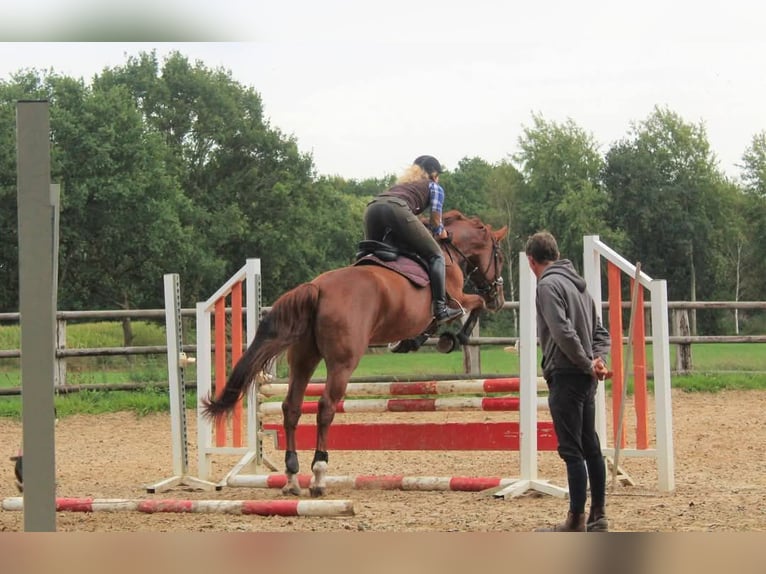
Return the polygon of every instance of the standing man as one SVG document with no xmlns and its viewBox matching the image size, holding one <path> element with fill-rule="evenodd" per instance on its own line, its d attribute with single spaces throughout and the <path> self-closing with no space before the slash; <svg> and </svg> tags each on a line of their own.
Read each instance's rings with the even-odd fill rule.
<svg viewBox="0 0 766 574">
<path fill-rule="evenodd" d="M 525 250 L 531 270 L 537 278 L 536 301 L 538 334 L 542 351 L 542 370 L 549 389 L 548 402 L 558 442 L 558 452 L 566 465 L 569 494 L 569 510 L 565 522 L 537 531 L 572 532 L 604 532 L 608 530 L 605 507 L 606 473 L 604 460 L 595 426 L 595 397 L 598 380 L 608 375 L 605 358 L 610 349 L 609 333 L 601 324 L 595 305 L 586 288 L 586 282 L 575 270 L 570 260 L 560 258 L 557 243 L 553 235 L 543 230 L 528 238 Z M 588 480 L 590 480 L 591 502 L 589 515 L 585 514 Z"/>
</svg>

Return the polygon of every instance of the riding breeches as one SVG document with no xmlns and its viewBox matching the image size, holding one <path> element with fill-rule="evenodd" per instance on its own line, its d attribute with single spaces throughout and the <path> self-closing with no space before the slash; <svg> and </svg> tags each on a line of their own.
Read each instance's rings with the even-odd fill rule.
<svg viewBox="0 0 766 574">
<path fill-rule="evenodd" d="M 365 239 L 382 241 L 388 231 L 391 235 L 391 241 L 400 248 L 417 254 L 427 261 L 436 256 L 441 256 L 442 252 L 440 247 L 427 227 L 410 209 L 404 200 L 392 197 L 379 197 L 372 200 L 367 206 L 364 216 L 364 225 Z"/>
</svg>

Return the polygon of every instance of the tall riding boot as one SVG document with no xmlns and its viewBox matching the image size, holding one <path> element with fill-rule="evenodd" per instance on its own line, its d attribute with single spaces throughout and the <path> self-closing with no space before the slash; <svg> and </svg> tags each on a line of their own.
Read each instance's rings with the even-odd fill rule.
<svg viewBox="0 0 766 574">
<path fill-rule="evenodd" d="M 461 310 L 451 308 L 446 305 L 445 272 L 445 264 L 443 255 L 433 256 L 429 261 L 429 276 L 432 295 L 432 311 L 437 324 L 445 323 L 455 319 L 463 314 Z"/>
<path fill-rule="evenodd" d="M 586 521 L 586 528 L 587 532 L 608 532 L 608 522 L 605 513 L 604 506 L 591 506 L 589 515 Z"/>
<path fill-rule="evenodd" d="M 586 532 L 586 518 L 585 513 L 575 513 L 570 510 L 565 521 L 550 528 L 540 528 L 536 529 L 536 532 Z"/>
</svg>

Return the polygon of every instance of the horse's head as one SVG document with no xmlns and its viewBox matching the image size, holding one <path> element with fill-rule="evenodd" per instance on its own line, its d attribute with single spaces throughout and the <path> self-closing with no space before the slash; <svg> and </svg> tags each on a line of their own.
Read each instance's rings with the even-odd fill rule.
<svg viewBox="0 0 766 574">
<path fill-rule="evenodd" d="M 504 303 L 503 255 L 498 243 L 507 235 L 509 227 L 505 226 L 498 230 L 494 230 L 475 217 L 469 218 L 454 210 L 444 214 L 443 219 L 445 227 L 451 235 L 451 244 L 448 249 L 459 264 L 467 281 L 472 283 L 478 295 L 482 297 L 488 309 L 494 311 L 501 309 Z"/>
</svg>

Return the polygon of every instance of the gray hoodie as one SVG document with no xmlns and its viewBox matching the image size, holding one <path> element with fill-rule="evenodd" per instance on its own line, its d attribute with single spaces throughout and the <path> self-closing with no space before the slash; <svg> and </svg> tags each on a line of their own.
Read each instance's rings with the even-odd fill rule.
<svg viewBox="0 0 766 574">
<path fill-rule="evenodd" d="M 554 262 L 545 269 L 538 282 L 536 304 L 538 333 L 543 354 L 542 366 L 544 378 L 548 379 L 556 371 L 575 373 L 590 373 L 592 369 L 592 359 L 598 357 L 605 358 L 610 350 L 609 332 L 602 326 L 597 314 L 595 304 L 586 289 L 586 281 L 577 274 L 571 262 L 565 258 Z"/>
</svg>

